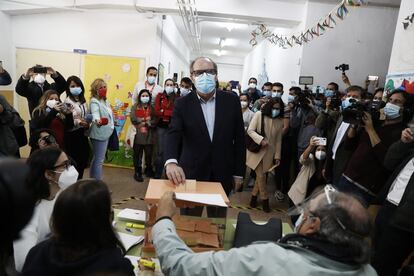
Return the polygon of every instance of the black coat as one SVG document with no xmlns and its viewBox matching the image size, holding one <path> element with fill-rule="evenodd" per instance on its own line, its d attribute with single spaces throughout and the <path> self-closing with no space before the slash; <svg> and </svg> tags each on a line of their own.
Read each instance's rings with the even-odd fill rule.
<svg viewBox="0 0 414 276">
<path fill-rule="evenodd" d="M 58 77 L 52 77 L 55 82 L 50 85 L 46 80 L 43 85 L 43 88 L 33 81 L 23 79 L 23 77 L 20 77 L 16 86 L 16 93 L 23 97 L 27 98 L 29 108 L 30 116 L 31 116 L 34 109 L 39 105 L 39 101 L 42 96 L 44 92 L 50 89 L 57 91 L 59 95 L 63 93 L 66 89 L 66 81 L 60 73 L 56 72 Z"/>
<path fill-rule="evenodd" d="M 53 239 L 48 239 L 38 244 L 29 251 L 22 272 L 23 276 L 38 275 L 58 276 L 102 275 L 111 275 L 111 273 L 117 273 L 116 275 L 134 276 L 134 268 L 129 260 L 123 257 L 119 248 L 115 248 L 102 250 L 75 261 L 64 261 Z"/>
<path fill-rule="evenodd" d="M 414 143 L 406 144 L 400 141 L 393 143 L 388 150 L 384 160 L 384 166 L 388 169 L 393 171 L 385 186 L 385 188 L 382 194 L 384 199 L 385 199 L 392 184 L 401 171 L 414 156 Z M 414 174 L 412 174 L 399 205 L 395 210 L 391 219 L 390 223 L 397 227 L 409 232 L 414 233 L 414 222 L 413 218 L 414 210 Z"/>
<path fill-rule="evenodd" d="M 195 179 L 199 181 L 214 181 L 221 182 L 227 194 L 231 191 L 233 184 L 233 176 L 244 176 L 246 155 L 244 126 L 239 99 L 232 94 L 221 91 L 216 91 L 216 98 L 215 122 L 213 140 L 211 141 L 202 110 L 199 98 L 195 92 L 176 100 L 173 114 L 169 129 L 166 136 L 165 143 L 165 160 L 176 159 L 184 171 L 187 179 Z"/>
</svg>

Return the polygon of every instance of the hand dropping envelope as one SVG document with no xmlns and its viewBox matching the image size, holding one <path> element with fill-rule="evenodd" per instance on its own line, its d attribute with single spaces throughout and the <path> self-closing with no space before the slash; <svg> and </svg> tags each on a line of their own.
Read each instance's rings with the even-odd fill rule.
<svg viewBox="0 0 414 276">
<path fill-rule="evenodd" d="M 213 206 L 228 207 L 223 198 L 220 194 L 205 194 L 185 193 L 175 193 L 175 197 L 177 200 L 188 201 L 188 202 L 201 203 L 201 204 Z"/>
</svg>

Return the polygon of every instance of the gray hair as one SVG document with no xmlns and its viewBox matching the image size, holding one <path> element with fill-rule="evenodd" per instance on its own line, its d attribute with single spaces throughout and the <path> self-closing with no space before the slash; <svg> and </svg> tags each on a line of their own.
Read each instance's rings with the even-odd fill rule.
<svg viewBox="0 0 414 276">
<path fill-rule="evenodd" d="M 316 236 L 321 239 L 331 242 L 332 244 L 343 245 L 347 247 L 352 253 L 354 263 L 363 264 L 369 263 L 370 255 L 370 247 L 367 239 L 371 233 L 372 225 L 370 218 L 366 210 L 357 199 L 349 195 L 342 193 L 338 193 L 334 201 L 329 204 L 326 199 L 320 201 L 317 208 L 311 212 L 321 220 L 320 228 Z"/>
<path fill-rule="evenodd" d="M 190 73 L 191 75 L 193 73 L 193 69 L 195 62 L 199 60 L 200 59 L 206 59 L 210 61 L 213 65 L 215 70 L 216 70 L 217 73 L 218 71 L 218 67 L 217 65 L 211 58 L 207 57 L 199 57 L 195 59 L 190 63 Z"/>
</svg>

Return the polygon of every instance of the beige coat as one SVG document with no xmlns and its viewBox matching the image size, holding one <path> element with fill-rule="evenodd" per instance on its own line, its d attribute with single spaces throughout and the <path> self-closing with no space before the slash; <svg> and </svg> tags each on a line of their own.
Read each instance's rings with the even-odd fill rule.
<svg viewBox="0 0 414 276">
<path fill-rule="evenodd" d="M 307 160 L 303 160 L 303 154 L 302 154 L 299 161 L 302 166 L 300 171 L 296 179 L 292 185 L 288 193 L 289 197 L 295 205 L 302 203 L 305 198 L 309 182 L 316 170 L 314 159 L 314 155 L 310 154 Z"/>
<path fill-rule="evenodd" d="M 254 153 L 247 150 L 246 163 L 247 166 L 252 169 L 255 170 L 261 161 L 263 160 L 263 172 L 267 172 L 274 164 L 273 159 L 281 159 L 282 134 L 283 128 L 283 118 L 279 118 L 273 119 L 269 117 L 265 116 L 264 119 L 265 130 L 265 134 L 266 138 L 269 143 L 267 147 L 261 149 L 258 153 Z M 255 143 L 260 144 L 264 138 L 264 137 L 260 135 L 261 131 L 261 112 L 259 111 L 255 113 L 247 131 L 247 134 L 252 138 Z"/>
</svg>

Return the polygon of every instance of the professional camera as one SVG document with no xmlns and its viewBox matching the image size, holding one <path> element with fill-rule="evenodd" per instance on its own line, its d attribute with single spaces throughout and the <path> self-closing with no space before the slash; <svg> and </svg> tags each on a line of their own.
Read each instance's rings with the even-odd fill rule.
<svg viewBox="0 0 414 276">
<path fill-rule="evenodd" d="M 44 136 L 44 137 L 40 139 L 44 140 L 47 145 L 57 144 L 55 143 L 57 143 L 56 138 L 52 135 L 46 135 L 48 136 Z"/>
<path fill-rule="evenodd" d="M 308 90 L 304 90 L 304 91 L 298 94 L 297 95 L 294 100 L 293 102 L 295 106 L 301 107 L 303 108 L 307 108 L 309 107 L 310 99 L 310 93 L 312 93 Z"/>
<path fill-rule="evenodd" d="M 341 70 L 344 74 L 345 72 L 345 71 L 349 70 L 349 64 L 342 64 L 340 65 L 335 67 L 335 70 Z"/>
<path fill-rule="evenodd" d="M 371 115 L 374 125 L 380 123 L 380 109 L 385 108 L 385 102 L 381 101 L 360 102 L 355 100 L 351 99 L 351 106 L 347 108 L 342 111 L 343 121 L 350 124 L 359 125 L 363 124 L 363 117 L 365 116 L 364 112 L 368 112 Z"/>
</svg>

